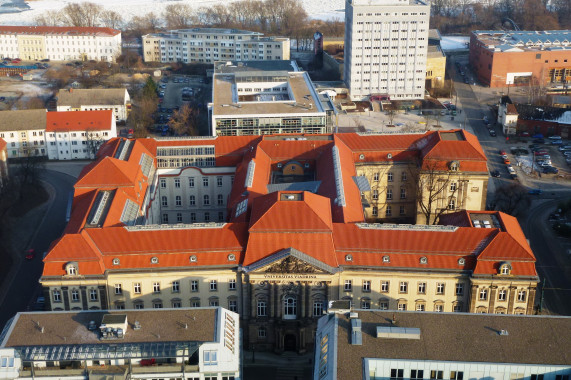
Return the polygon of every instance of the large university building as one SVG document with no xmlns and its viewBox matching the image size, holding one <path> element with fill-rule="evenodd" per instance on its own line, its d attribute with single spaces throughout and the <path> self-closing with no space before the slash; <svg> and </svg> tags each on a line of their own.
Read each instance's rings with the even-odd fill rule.
<svg viewBox="0 0 571 380">
<path fill-rule="evenodd" d="M 25 61 L 36 61 L 44 59 L 59 61 L 79 60 L 83 61 L 90 60 L 113 62 L 121 53 L 121 32 L 115 29 L 100 27 L 63 27 L 41 26 L 0 26 L 0 58 L 18 58 Z"/>
<path fill-rule="evenodd" d="M 262 33 L 233 29 L 209 28 L 194 28 L 190 29 L 173 30 L 167 33 L 148 34 L 143 36 L 143 57 L 145 62 L 164 62 L 205 63 L 213 63 L 217 61 L 280 60 L 290 60 L 290 38 L 274 37 L 263 37 Z"/>
<path fill-rule="evenodd" d="M 470 149 L 482 151 L 474 136 L 460 130 L 404 135 L 373 135 L 347 134 L 246 136 L 172 139 L 111 140 L 101 148 L 98 159 L 84 169 L 75 186 L 72 215 L 63 237 L 51 244 L 41 279 L 49 310 L 132 309 L 222 306 L 240 314 L 246 346 L 258 349 L 293 350 L 304 351 L 312 347 L 316 320 L 328 310 L 329 301 L 346 300 L 365 309 L 528 314 L 533 312 L 537 276 L 533 254 L 515 218 L 498 212 L 468 211 L 462 197 L 479 205 L 486 191 L 480 166 L 486 159 L 474 157 Z M 446 184 L 431 206 L 441 225 L 376 223 L 387 219 L 369 214 L 370 183 L 386 178 L 386 189 L 394 187 L 390 179 L 430 186 L 424 177 Z M 400 209 L 398 200 L 384 198 L 379 208 L 384 216 Z M 414 191 L 403 211 L 414 220 L 417 210 Z M 403 178 L 400 162 L 413 162 L 420 169 Z"/>
<path fill-rule="evenodd" d="M 550 85 L 562 85 L 571 81 L 571 30 L 556 30 L 552 31 L 473 31 L 470 38 L 470 63 L 474 70 L 478 80 L 491 87 L 504 87 L 512 85 L 537 85 L 541 86 Z"/>
<path fill-rule="evenodd" d="M 347 0 L 345 6 L 345 26 L 344 79 L 353 100 L 365 100 L 372 94 L 381 94 L 388 95 L 393 99 L 424 99 L 430 8 L 430 4 L 419 0 Z"/>
</svg>

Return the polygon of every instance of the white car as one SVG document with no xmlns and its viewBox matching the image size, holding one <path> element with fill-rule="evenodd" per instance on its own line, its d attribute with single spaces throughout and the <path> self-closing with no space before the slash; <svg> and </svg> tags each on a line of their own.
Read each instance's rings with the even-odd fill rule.
<svg viewBox="0 0 571 380">
<path fill-rule="evenodd" d="M 515 172 L 514 168 L 510 165 L 508 165 L 507 168 L 509 174 L 515 174 Z"/>
</svg>

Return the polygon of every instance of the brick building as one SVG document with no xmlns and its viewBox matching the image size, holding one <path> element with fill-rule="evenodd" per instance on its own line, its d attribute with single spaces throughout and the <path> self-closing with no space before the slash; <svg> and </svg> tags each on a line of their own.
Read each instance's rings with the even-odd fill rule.
<svg viewBox="0 0 571 380">
<path fill-rule="evenodd" d="M 571 30 L 562 30 L 560 31 L 519 31 L 515 32 L 495 31 L 473 31 L 470 40 L 470 63 L 479 81 L 491 87 L 501 87 L 534 84 L 540 85 L 559 84 L 571 81 Z"/>
</svg>

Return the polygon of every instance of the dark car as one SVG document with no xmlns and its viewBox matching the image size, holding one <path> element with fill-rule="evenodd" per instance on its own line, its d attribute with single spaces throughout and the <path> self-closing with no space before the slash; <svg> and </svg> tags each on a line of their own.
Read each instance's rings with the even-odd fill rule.
<svg viewBox="0 0 571 380">
<path fill-rule="evenodd" d="M 491 176 L 494 177 L 500 177 L 500 173 L 499 170 L 494 170 L 490 172 Z"/>
<path fill-rule="evenodd" d="M 538 195 L 542 194 L 542 190 L 540 189 L 532 189 L 528 191 L 528 194 L 533 195 Z"/>
<path fill-rule="evenodd" d="M 496 137 L 496 131 L 494 129 L 490 129 L 489 132 L 490 136 L 495 137 Z"/>
<path fill-rule="evenodd" d="M 43 59 L 39 62 L 50 62 L 50 59 L 46 58 L 47 59 Z"/>
<path fill-rule="evenodd" d="M 549 174 L 556 174 L 558 173 L 558 169 L 552 166 L 542 167 L 544 173 Z"/>
<path fill-rule="evenodd" d="M 545 144 L 545 140 L 542 138 L 537 138 L 533 140 L 533 143 L 538 144 Z"/>
</svg>

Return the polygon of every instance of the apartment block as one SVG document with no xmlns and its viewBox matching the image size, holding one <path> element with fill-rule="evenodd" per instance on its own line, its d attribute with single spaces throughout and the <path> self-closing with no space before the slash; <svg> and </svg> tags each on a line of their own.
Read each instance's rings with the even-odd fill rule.
<svg viewBox="0 0 571 380">
<path fill-rule="evenodd" d="M 0 26 L 0 58 L 18 58 L 25 61 L 36 61 L 44 59 L 49 59 L 55 61 L 61 61 L 78 60 L 82 61 L 91 60 L 114 62 L 121 53 L 121 32 L 115 29 L 100 27 L 63 27 L 41 26 Z"/>
<path fill-rule="evenodd" d="M 280 37 L 263 37 L 262 33 L 233 29 L 209 28 L 194 28 L 192 29 L 173 30 L 165 33 L 143 35 L 143 54 L 145 62 L 158 62 L 213 63 L 217 61 L 277 60 L 290 60 L 290 39 Z"/>
<path fill-rule="evenodd" d="M 116 121 L 119 122 L 126 122 L 131 108 L 131 100 L 128 91 L 124 88 L 90 89 L 76 89 L 71 88 L 59 90 L 56 95 L 57 111 L 75 111 L 112 110 Z"/>
<path fill-rule="evenodd" d="M 364 100 L 373 94 L 387 95 L 394 99 L 420 99 L 424 97 L 426 71 L 430 5 L 420 0 L 347 0 L 345 7 L 345 30 L 344 79 L 353 100 Z"/>
</svg>

